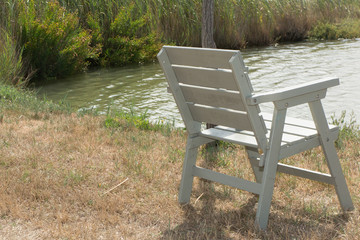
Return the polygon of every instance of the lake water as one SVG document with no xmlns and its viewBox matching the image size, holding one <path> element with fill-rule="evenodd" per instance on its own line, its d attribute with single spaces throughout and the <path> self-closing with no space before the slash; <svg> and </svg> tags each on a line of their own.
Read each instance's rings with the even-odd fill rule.
<svg viewBox="0 0 360 240">
<path fill-rule="evenodd" d="M 326 98 L 322 101 L 328 118 L 334 114 L 339 117 L 342 111 L 346 110 L 348 117 L 353 111 L 358 122 L 360 121 L 360 39 L 329 42 L 307 42 L 292 44 L 285 44 L 276 46 L 242 50 L 244 61 L 250 70 L 249 75 L 256 92 L 272 90 L 307 82 L 313 80 L 335 76 L 340 78 L 340 85 L 329 89 Z M 166 119 L 175 121 L 177 126 L 182 126 L 182 121 L 172 96 L 166 91 L 167 84 L 160 66 L 156 63 L 140 66 L 133 66 L 114 69 L 103 69 L 74 76 L 44 85 L 39 90 L 40 95 L 44 95 L 56 102 L 66 99 L 74 107 L 86 109 L 96 108 L 101 112 L 106 112 L 109 107 L 127 110 L 131 107 L 135 110 L 142 112 L 147 110 L 151 120 Z M 307 105 L 303 106 L 289 109 L 288 116 L 311 118 Z M 260 107 L 264 111 L 272 111 L 272 105 L 268 104 Z"/>
</svg>

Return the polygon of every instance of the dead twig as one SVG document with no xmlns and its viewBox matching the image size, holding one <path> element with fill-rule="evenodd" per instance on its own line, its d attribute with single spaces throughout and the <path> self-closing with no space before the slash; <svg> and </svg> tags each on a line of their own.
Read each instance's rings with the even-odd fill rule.
<svg viewBox="0 0 360 240">
<path fill-rule="evenodd" d="M 108 190 L 101 195 L 102 196 L 106 195 L 107 194 L 115 189 L 123 184 L 127 181 L 128 181 L 129 178 L 126 178 L 126 179 L 117 185 Z"/>
<path fill-rule="evenodd" d="M 195 201 L 194 205 L 196 205 L 196 204 L 200 198 L 205 194 L 203 192 Z"/>
</svg>

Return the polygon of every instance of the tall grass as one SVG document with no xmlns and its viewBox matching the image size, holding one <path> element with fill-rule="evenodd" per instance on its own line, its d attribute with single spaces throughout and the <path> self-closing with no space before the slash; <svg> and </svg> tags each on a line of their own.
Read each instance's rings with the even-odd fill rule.
<svg viewBox="0 0 360 240">
<path fill-rule="evenodd" d="M 176 129 L 174 121 L 170 121 L 165 119 L 160 119 L 156 121 L 150 121 L 149 116 L 147 111 L 141 112 L 136 110 L 131 106 L 129 110 L 115 110 L 110 107 L 107 114 L 105 121 L 105 127 L 113 130 L 114 131 L 118 129 L 122 130 L 132 128 L 134 127 L 142 130 L 159 131 L 165 136 L 170 135 L 173 131 L 177 130 L 182 131 L 182 129 Z"/>
<path fill-rule="evenodd" d="M 137 63 L 153 60 L 162 43 L 171 43 L 180 45 L 201 46 L 201 0 L 181 0 L 177 1 L 165 0 L 104 0 L 100 1 L 92 0 L 54 0 L 50 1 L 34 0 L 0 0 L 0 26 L 6 30 L 23 50 L 23 55 L 29 60 L 30 66 L 42 77 L 54 76 L 59 77 L 76 71 L 80 71 L 90 64 L 116 66 L 131 63 Z M 297 41 L 302 40 L 310 36 L 316 38 L 359 37 L 360 5 L 358 0 L 231 0 L 215 0 L 215 31 L 214 36 L 217 46 L 221 48 L 240 48 L 257 45 L 265 45 L 281 41 Z M 63 17 L 55 14 L 61 13 Z M 336 30 L 335 34 L 330 32 Z"/>
<path fill-rule="evenodd" d="M 0 29 L 0 84 L 8 84 L 19 85 L 23 83 L 23 78 L 21 77 L 23 68 L 22 55 L 22 51 L 17 48 L 13 40 L 6 30 Z"/>
<path fill-rule="evenodd" d="M 308 37 L 308 32 L 320 23 L 325 22 L 331 24 L 335 24 L 343 19 L 350 18 L 359 19 L 360 13 L 360 5 L 358 1 L 350 0 L 341 0 L 337 1 L 323 0 L 316 1 L 308 0 L 292 0 L 288 1 L 278 0 L 273 1 L 263 0 L 252 0 L 234 1 L 216 0 L 215 25 L 215 41 L 219 47 L 228 48 L 238 48 L 257 45 L 264 45 L 280 41 L 297 41 L 302 40 Z"/>
<path fill-rule="evenodd" d="M 35 91 L 31 90 L 12 86 L 8 84 L 0 83 L 0 122 L 2 121 L 4 116 L 4 111 L 8 115 L 24 116 L 36 119 L 47 118 L 50 114 L 57 113 L 72 113 L 73 111 L 70 105 L 63 102 L 55 103 L 45 97 L 43 98 L 38 98 Z"/>
<path fill-rule="evenodd" d="M 341 115 L 337 117 L 334 115 L 331 116 L 331 123 L 338 126 L 339 128 L 339 136 L 335 143 L 338 148 L 342 148 L 344 147 L 344 143 L 350 140 L 351 141 L 358 141 L 360 138 L 360 129 L 359 125 L 356 120 L 356 116 L 353 113 L 346 115 L 346 111 L 342 111 Z"/>
</svg>

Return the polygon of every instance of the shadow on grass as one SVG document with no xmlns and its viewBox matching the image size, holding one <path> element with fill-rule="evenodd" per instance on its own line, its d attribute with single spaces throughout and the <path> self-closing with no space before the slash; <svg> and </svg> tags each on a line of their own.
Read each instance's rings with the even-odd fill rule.
<svg viewBox="0 0 360 240">
<path fill-rule="evenodd" d="M 349 218 L 349 214 L 341 214 L 324 217 L 320 214 L 317 217 L 315 213 L 310 215 L 303 209 L 293 210 L 290 217 L 286 215 L 287 209 L 273 203 L 272 206 L 276 211 L 270 213 L 267 231 L 261 231 L 256 228 L 254 224 L 258 199 L 257 196 L 251 198 L 237 210 L 233 210 L 227 211 L 226 209 L 220 210 L 215 206 L 216 197 L 212 196 L 203 200 L 201 209 L 189 204 L 182 206 L 182 211 L 186 219 L 180 224 L 163 232 L 162 239 L 299 239 L 332 239 L 338 237 Z"/>
<path fill-rule="evenodd" d="M 310 212 L 304 208 L 292 209 L 291 206 L 282 206 L 273 201 L 272 204 L 272 209 L 269 216 L 269 223 L 266 231 L 261 231 L 256 228 L 254 223 L 257 208 L 258 196 L 244 192 L 244 194 L 250 194 L 248 200 L 243 202 L 243 205 L 239 205 L 239 208 L 227 207 L 224 205 L 220 206 L 219 201 L 231 200 L 231 196 L 227 196 L 214 190 L 210 182 L 206 180 L 200 180 L 199 187 L 192 190 L 195 196 L 202 196 L 200 200 L 198 198 L 195 203 L 183 205 L 182 210 L 185 217 L 184 222 L 172 228 L 170 227 L 164 231 L 161 239 L 315 239 L 332 239 L 338 237 L 343 231 L 345 225 L 349 218 L 349 214 L 342 214 L 332 215 L 316 212 Z M 205 164 L 207 168 L 213 168 L 212 163 L 206 160 Z"/>
</svg>

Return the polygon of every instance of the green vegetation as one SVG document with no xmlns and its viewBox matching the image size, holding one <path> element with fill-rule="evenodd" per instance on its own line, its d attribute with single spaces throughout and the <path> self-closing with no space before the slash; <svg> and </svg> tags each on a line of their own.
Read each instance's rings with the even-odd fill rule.
<svg viewBox="0 0 360 240">
<path fill-rule="evenodd" d="M 147 111 L 142 112 L 136 111 L 131 106 L 129 110 L 113 110 L 110 107 L 105 120 L 105 125 L 106 127 L 114 130 L 119 129 L 123 130 L 124 129 L 132 128 L 134 127 L 143 130 L 161 131 L 165 135 L 169 135 L 172 131 L 176 130 L 175 127 L 175 123 L 167 120 L 161 119 L 155 122 L 151 122 L 148 115 Z"/>
<path fill-rule="evenodd" d="M 181 45 L 199 46 L 201 37 L 201 1 L 181 0 L 176 4 L 169 0 L 100 0 L 53 0 L 49 1 L 33 0 L 0 0 L 0 40 L 14 47 L 0 49 L 0 53 L 12 51 L 5 54 L 14 65 L 15 72 L 10 72 L 2 65 L 0 72 L 8 71 L 5 81 L 17 83 L 32 78 L 34 81 L 69 75 L 83 70 L 90 66 L 118 66 L 134 63 L 140 63 L 154 60 L 156 55 L 162 44 L 169 43 Z M 360 37 L 360 3 L 356 0 L 302 0 L 298 1 L 268 0 L 215 0 L 215 40 L 219 48 L 240 48 L 256 45 L 265 45 L 281 41 L 299 41 L 307 38 L 324 39 L 351 38 Z"/>
<path fill-rule="evenodd" d="M 128 7 L 122 7 L 112 23 L 110 25 L 109 37 L 105 45 L 104 59 L 106 64 L 113 66 L 120 66 L 125 64 L 134 63 L 145 62 L 153 59 L 161 47 L 160 42 L 157 41 L 155 33 L 147 31 L 146 27 L 150 22 L 150 12 L 142 13 L 139 9 L 135 8 L 135 4 L 131 3 Z M 140 37 L 143 32 L 148 32 L 148 35 Z"/>
<path fill-rule="evenodd" d="M 15 114 L 21 114 L 25 116 L 29 116 L 37 119 L 38 118 L 47 117 L 53 113 L 71 113 L 72 111 L 71 106 L 65 103 L 55 103 L 45 98 L 44 99 L 40 99 L 37 97 L 35 92 L 27 89 L 16 87 L 6 84 L 0 83 L 0 119 L 2 120 L 4 116 L 4 112 L 12 112 Z"/>
<path fill-rule="evenodd" d="M 340 38 L 349 39 L 356 38 L 360 36 L 360 19 L 345 19 L 340 22 L 335 24 L 327 22 L 322 22 L 318 23 L 315 27 L 310 30 L 308 35 L 310 39 L 327 40 L 335 40 Z"/>
<path fill-rule="evenodd" d="M 52 77 L 61 77 L 81 71 L 87 67 L 88 63 L 87 59 L 97 59 L 100 52 L 100 46 L 90 46 L 91 38 L 90 32 L 81 27 L 79 23 L 79 19 L 74 13 L 68 12 L 56 1 L 51 1 L 43 6 L 39 15 L 38 5 L 32 0 L 27 3 L 21 2 L 19 20 L 21 28 L 20 46 L 23 46 L 23 55 L 30 63 L 32 68 L 36 70 L 36 77 L 42 79 Z"/>
<path fill-rule="evenodd" d="M 344 142 L 349 141 L 358 141 L 360 138 L 360 129 L 355 116 L 352 112 L 350 115 L 350 119 L 346 121 L 346 111 L 343 111 L 340 116 L 340 117 L 336 118 L 335 115 L 331 116 L 332 121 L 332 125 L 333 124 L 339 127 L 339 136 L 336 142 L 335 143 L 338 148 L 343 148 L 344 146 Z"/>
<path fill-rule="evenodd" d="M 15 85 L 20 85 L 25 81 L 22 77 L 23 73 L 22 74 L 23 65 L 22 56 L 22 52 L 18 50 L 13 40 L 5 30 L 0 30 L 0 83 L 3 83 Z"/>
</svg>

